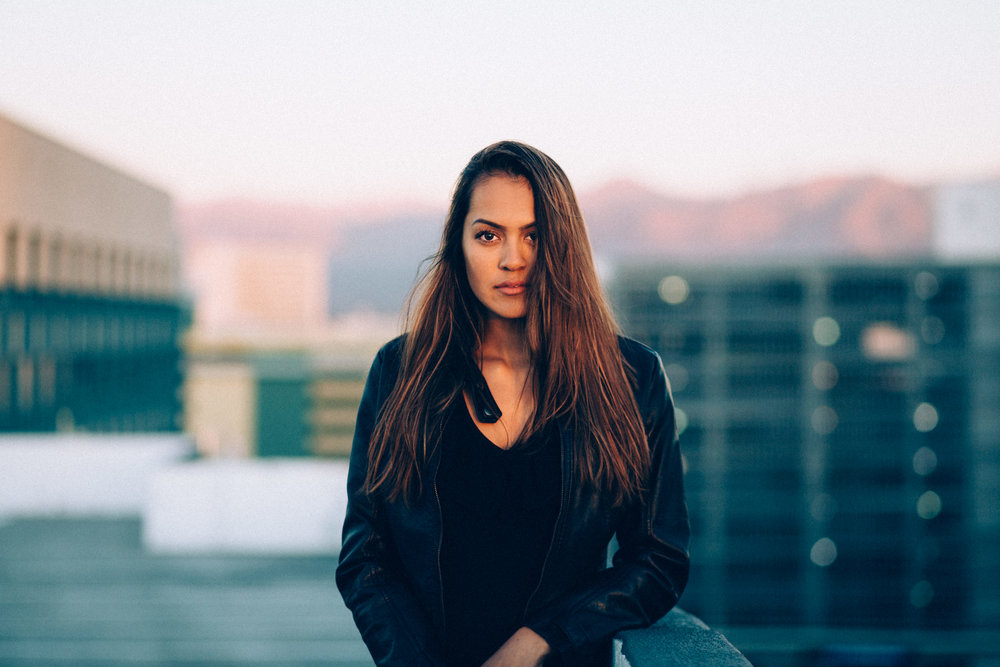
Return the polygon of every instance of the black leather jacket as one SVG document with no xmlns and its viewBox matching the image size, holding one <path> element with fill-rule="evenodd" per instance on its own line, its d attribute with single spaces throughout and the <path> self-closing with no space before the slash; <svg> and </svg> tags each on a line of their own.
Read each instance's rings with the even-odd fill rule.
<svg viewBox="0 0 1000 667">
<path fill-rule="evenodd" d="M 565 664 L 576 664 L 576 656 L 591 655 L 621 630 L 649 625 L 664 615 L 677 601 L 687 581 L 689 528 L 682 483 L 682 463 L 677 441 L 672 400 L 660 359 L 652 350 L 630 339 L 620 338 L 621 354 L 636 376 L 633 388 L 651 450 L 652 473 L 645 502 L 616 507 L 591 489 L 583 488 L 574 472 L 574 434 L 561 425 L 562 493 L 553 538 L 539 582 L 526 610 L 524 624 L 540 634 Z M 361 493 L 368 463 L 368 445 L 377 415 L 395 383 L 399 368 L 402 339 L 396 339 L 381 349 L 374 360 L 359 409 L 348 476 L 348 506 L 336 582 L 375 661 L 380 665 L 441 665 L 439 638 L 446 632 L 438 556 L 441 539 L 441 517 L 434 482 L 440 458 L 439 449 L 430 456 L 423 477 L 434 489 L 407 505 L 401 501 L 392 503 Z M 607 547 L 613 535 L 620 544 L 611 568 L 606 567 Z"/>
</svg>

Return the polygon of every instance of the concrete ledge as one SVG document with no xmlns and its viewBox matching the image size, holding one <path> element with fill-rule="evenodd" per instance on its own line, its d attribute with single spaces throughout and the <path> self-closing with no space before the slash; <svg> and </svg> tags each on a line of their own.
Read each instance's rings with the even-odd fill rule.
<svg viewBox="0 0 1000 667">
<path fill-rule="evenodd" d="M 623 667 L 686 667 L 702 665 L 716 667 L 751 667 L 751 663 L 720 633 L 710 628 L 698 618 L 678 608 L 675 608 L 649 628 L 622 632 L 617 637 L 621 642 L 621 653 L 624 659 L 617 660 L 617 664 Z"/>
<path fill-rule="evenodd" d="M 336 553 L 340 550 L 342 525 L 346 509 L 347 462 L 293 459 L 258 459 L 254 460 L 205 460 L 178 465 L 160 471 L 153 480 L 144 517 L 144 543 L 147 549 L 158 552 L 185 553 L 324 554 Z"/>
<path fill-rule="evenodd" d="M 140 516 L 146 503 L 146 494 L 150 479 L 158 470 L 194 455 L 194 444 L 185 436 L 178 434 L 75 434 L 0 434 L 0 517 L 23 516 L 64 516 L 81 517 Z"/>
</svg>

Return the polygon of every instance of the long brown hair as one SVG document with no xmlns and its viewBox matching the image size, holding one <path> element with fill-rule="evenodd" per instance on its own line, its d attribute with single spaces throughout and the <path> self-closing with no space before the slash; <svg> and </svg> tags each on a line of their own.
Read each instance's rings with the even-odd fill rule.
<svg viewBox="0 0 1000 667">
<path fill-rule="evenodd" d="M 563 170 L 543 152 L 519 142 L 501 141 L 475 154 L 459 177 L 445 223 L 440 246 L 422 282 L 422 290 L 403 349 L 399 378 L 386 403 L 373 432 L 365 487 L 368 492 L 383 491 L 389 498 L 410 497 L 422 489 L 421 470 L 436 443 L 446 407 L 464 391 L 466 370 L 481 346 L 485 315 L 469 284 L 462 249 L 462 234 L 474 187 L 486 176 L 501 174 L 527 179 L 534 196 L 538 251 L 530 279 L 525 327 L 532 363 L 537 403 L 524 437 L 536 432 L 552 420 L 564 420 L 574 433 L 578 475 L 581 481 L 609 494 L 615 504 L 639 497 L 649 469 L 649 453 L 640 416 L 618 346 L 618 329 L 598 283 L 584 221 L 572 188 Z"/>
</svg>

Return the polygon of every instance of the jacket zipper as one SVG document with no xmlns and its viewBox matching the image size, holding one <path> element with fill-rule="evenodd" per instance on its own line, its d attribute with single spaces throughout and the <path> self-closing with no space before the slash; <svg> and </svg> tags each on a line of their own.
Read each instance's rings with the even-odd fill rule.
<svg viewBox="0 0 1000 667">
<path fill-rule="evenodd" d="M 541 588 L 552 554 L 555 550 L 562 523 L 562 518 L 569 499 L 569 492 L 570 476 L 567 472 L 566 467 L 571 464 L 571 452 L 563 445 L 564 433 L 562 428 L 559 428 L 559 440 L 561 463 L 561 495 L 560 504 L 553 527 L 553 532 L 549 547 L 543 562 L 537 585 L 529 596 L 522 614 L 522 618 L 526 617 L 536 595 Z"/>
<path fill-rule="evenodd" d="M 443 590 L 443 571 L 441 563 L 441 556 L 443 548 L 443 515 L 437 482 L 437 475 L 438 471 L 436 467 L 434 471 L 433 487 L 439 522 L 439 535 L 436 558 L 438 577 L 441 616 L 442 636 L 446 636 L 446 629 L 447 623 L 444 591 Z M 444 422 L 439 425 L 439 432 L 438 447 L 442 447 Z"/>
</svg>

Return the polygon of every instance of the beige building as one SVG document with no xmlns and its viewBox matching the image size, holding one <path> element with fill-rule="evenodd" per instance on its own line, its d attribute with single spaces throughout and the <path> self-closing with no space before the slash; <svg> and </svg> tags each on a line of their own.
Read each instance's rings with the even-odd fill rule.
<svg viewBox="0 0 1000 667">
<path fill-rule="evenodd" d="M 176 297 L 179 292 L 178 245 L 172 222 L 172 198 L 166 193 L 61 144 L 0 115 L 0 285 L 30 290 L 146 297 Z"/>
<path fill-rule="evenodd" d="M 327 310 L 327 252 L 325 248 L 299 243 L 246 240 L 241 241 L 208 239 L 189 244 L 186 260 L 188 281 L 197 297 L 195 308 L 195 322 L 199 340 L 245 335 L 254 332 L 272 332 L 299 337 L 310 332 L 321 331 L 330 325 Z"/>
</svg>

